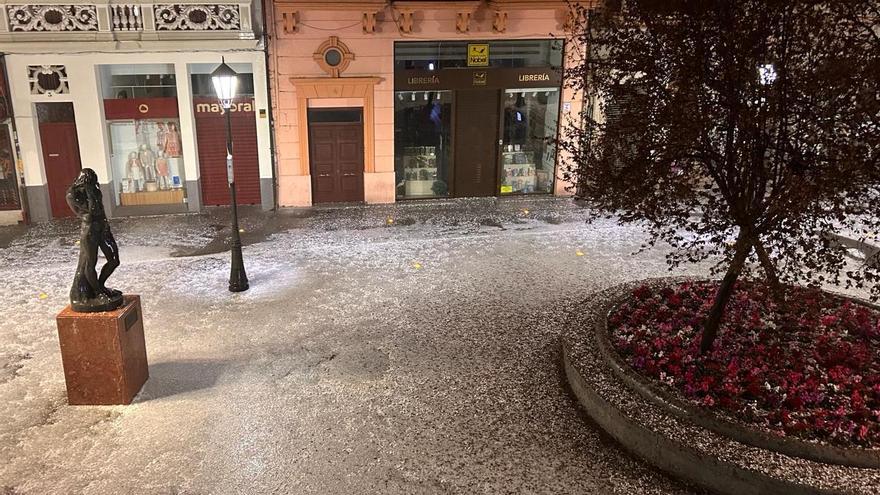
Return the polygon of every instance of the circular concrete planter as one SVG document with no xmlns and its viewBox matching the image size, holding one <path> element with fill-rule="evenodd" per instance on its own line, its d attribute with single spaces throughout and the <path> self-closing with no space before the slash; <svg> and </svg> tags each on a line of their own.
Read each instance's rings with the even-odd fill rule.
<svg viewBox="0 0 880 495">
<path fill-rule="evenodd" d="M 840 449 L 796 439 L 777 437 L 704 412 L 654 385 L 631 370 L 610 346 L 606 322 L 608 314 L 644 282 L 634 282 L 609 289 L 594 296 L 569 316 L 569 328 L 563 340 L 563 356 L 566 375 L 573 391 L 589 415 L 604 429 L 627 448 L 658 467 L 680 477 L 722 493 L 820 493 L 872 494 L 880 492 L 880 472 L 877 451 L 862 449 Z M 683 279 L 663 279 L 650 282 L 662 285 L 679 282 Z"/>
</svg>

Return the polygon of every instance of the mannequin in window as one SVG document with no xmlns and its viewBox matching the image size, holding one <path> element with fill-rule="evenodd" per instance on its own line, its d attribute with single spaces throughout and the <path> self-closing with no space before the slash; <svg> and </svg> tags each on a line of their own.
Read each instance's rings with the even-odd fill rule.
<svg viewBox="0 0 880 495">
<path fill-rule="evenodd" d="M 150 148 L 148 144 L 141 144 L 138 157 L 143 168 L 146 182 L 156 182 L 156 155 Z"/>
<path fill-rule="evenodd" d="M 160 122 L 156 122 L 157 131 L 156 142 L 156 149 L 161 152 L 165 149 L 167 128 L 165 123 Z"/>
<path fill-rule="evenodd" d="M 156 163 L 157 178 L 159 189 L 166 190 L 171 188 L 170 173 L 168 161 L 163 151 L 159 151 Z"/>
<path fill-rule="evenodd" d="M 176 124 L 172 122 L 167 122 L 167 129 L 165 134 L 164 147 L 164 151 L 168 158 L 176 158 L 180 157 L 181 153 L 180 135 Z"/>
<path fill-rule="evenodd" d="M 138 156 L 138 152 L 134 151 L 130 152 L 128 160 L 126 164 L 127 174 L 128 179 L 132 181 L 134 189 L 134 192 L 139 192 L 143 190 L 144 180 L 144 171 Z"/>
</svg>

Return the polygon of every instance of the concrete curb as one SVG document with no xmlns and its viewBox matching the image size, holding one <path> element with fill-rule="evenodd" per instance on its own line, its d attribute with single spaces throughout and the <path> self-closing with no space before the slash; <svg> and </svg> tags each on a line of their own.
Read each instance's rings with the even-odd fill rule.
<svg viewBox="0 0 880 495">
<path fill-rule="evenodd" d="M 660 396 L 648 397 L 615 369 L 614 363 L 605 357 L 597 328 L 607 320 L 608 311 L 637 286 L 647 282 L 666 284 L 684 279 L 670 278 L 621 284 L 596 294 L 568 314 L 568 327 L 562 341 L 562 364 L 573 393 L 589 416 L 624 447 L 653 465 L 673 475 L 722 494 L 875 494 L 880 483 L 880 470 L 818 461 L 762 447 L 727 434 L 725 430 L 708 427 L 688 415 L 686 411 L 675 411 L 677 403 L 664 401 Z"/>
<path fill-rule="evenodd" d="M 722 494 L 737 495 L 747 494 L 764 495 L 790 494 L 794 495 L 837 494 L 842 492 L 818 489 L 785 481 L 747 470 L 733 464 L 703 454 L 685 444 L 648 429 L 633 421 L 598 395 L 571 363 L 570 354 L 567 347 L 563 344 L 563 356 L 565 373 L 572 390 L 587 413 L 598 425 L 628 450 L 643 458 L 651 464 L 671 474 Z"/>
<path fill-rule="evenodd" d="M 845 448 L 809 442 L 795 437 L 777 437 L 763 431 L 738 424 L 723 417 L 707 413 L 662 389 L 631 370 L 612 347 L 609 336 L 606 318 L 601 318 L 597 321 L 594 329 L 598 352 L 607 366 L 626 386 L 654 404 L 682 420 L 691 422 L 742 443 L 795 457 L 813 460 L 818 462 L 845 466 L 876 469 L 880 467 L 880 449 Z M 870 305 L 857 299 L 846 298 L 858 304 Z M 619 301 L 611 308 L 615 308 L 623 301 Z M 664 286 L 669 284 L 658 284 Z"/>
</svg>

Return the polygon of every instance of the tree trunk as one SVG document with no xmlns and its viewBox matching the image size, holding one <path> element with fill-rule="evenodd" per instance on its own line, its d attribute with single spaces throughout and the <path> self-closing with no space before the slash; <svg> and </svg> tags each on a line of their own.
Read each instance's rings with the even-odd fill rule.
<svg viewBox="0 0 880 495">
<path fill-rule="evenodd" d="M 763 270 L 765 274 L 768 285 L 775 300 L 780 306 L 784 306 L 785 302 L 785 292 L 784 288 L 780 282 L 776 268 L 767 251 L 762 241 L 759 239 L 755 241 L 754 247 L 757 254 Z"/>
<path fill-rule="evenodd" d="M 716 338 L 725 309 L 732 295 L 736 281 L 741 273 L 752 247 L 751 242 L 742 230 L 736 242 L 734 257 L 719 288 L 713 305 L 704 326 L 701 342 L 701 353 L 705 354 L 710 349 Z"/>
</svg>

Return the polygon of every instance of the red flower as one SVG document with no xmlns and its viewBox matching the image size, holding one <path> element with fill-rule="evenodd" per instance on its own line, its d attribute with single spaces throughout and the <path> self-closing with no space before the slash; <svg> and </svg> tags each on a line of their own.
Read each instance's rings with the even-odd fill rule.
<svg viewBox="0 0 880 495">
<path fill-rule="evenodd" d="M 840 319 L 836 316 L 832 315 L 827 315 L 823 317 L 822 316 L 821 321 L 822 325 L 826 326 L 826 327 L 835 325 L 839 320 Z"/>
<path fill-rule="evenodd" d="M 700 330 L 718 287 L 711 283 L 687 283 L 655 291 L 645 285 L 633 290 L 633 297 L 608 318 L 612 344 L 639 373 L 661 382 L 702 407 L 717 408 L 772 431 L 843 445 L 880 446 L 880 341 L 880 312 L 813 289 L 791 288 L 786 314 L 780 313 L 768 290 L 748 283 L 738 283 L 734 299 L 730 302 L 719 339 L 709 354 L 703 356 L 699 349 Z"/>
</svg>

